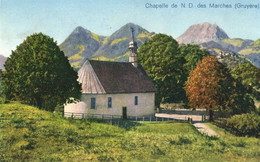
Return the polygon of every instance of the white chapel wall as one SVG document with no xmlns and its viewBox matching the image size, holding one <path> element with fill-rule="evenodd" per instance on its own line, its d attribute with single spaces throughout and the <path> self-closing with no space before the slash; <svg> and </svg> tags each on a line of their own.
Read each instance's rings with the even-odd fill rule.
<svg viewBox="0 0 260 162">
<path fill-rule="evenodd" d="M 99 114 L 116 115 L 122 115 L 122 107 L 127 107 L 127 116 L 139 116 L 154 115 L 155 113 L 155 105 L 154 100 L 155 94 L 153 93 L 129 93 L 127 94 L 83 94 L 82 97 L 82 101 L 75 104 L 67 104 L 64 109 L 64 113 L 68 112 L 75 113 Z M 95 96 L 96 103 L 96 107 L 95 109 L 91 109 L 91 98 Z M 108 97 L 112 97 L 112 107 L 108 109 Z M 135 105 L 135 96 L 138 96 L 138 105 Z"/>
</svg>

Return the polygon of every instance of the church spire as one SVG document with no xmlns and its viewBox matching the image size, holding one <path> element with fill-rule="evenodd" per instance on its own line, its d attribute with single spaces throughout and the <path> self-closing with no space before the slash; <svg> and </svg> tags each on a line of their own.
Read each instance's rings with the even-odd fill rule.
<svg viewBox="0 0 260 162">
<path fill-rule="evenodd" d="M 135 42 L 134 37 L 134 30 L 131 26 L 132 39 L 133 40 L 129 42 L 129 62 L 131 62 L 134 67 L 137 67 L 138 63 L 137 62 L 137 42 Z"/>
</svg>

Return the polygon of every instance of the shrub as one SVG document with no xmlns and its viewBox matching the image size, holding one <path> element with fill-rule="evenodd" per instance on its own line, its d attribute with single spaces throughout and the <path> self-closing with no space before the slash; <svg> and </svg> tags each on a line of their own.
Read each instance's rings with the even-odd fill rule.
<svg viewBox="0 0 260 162">
<path fill-rule="evenodd" d="M 258 114 L 254 113 L 246 113 L 248 114 L 236 115 L 232 117 L 227 119 L 226 121 L 226 125 L 231 131 L 237 135 L 242 136 L 251 136 L 260 137 L 260 117 Z"/>
</svg>

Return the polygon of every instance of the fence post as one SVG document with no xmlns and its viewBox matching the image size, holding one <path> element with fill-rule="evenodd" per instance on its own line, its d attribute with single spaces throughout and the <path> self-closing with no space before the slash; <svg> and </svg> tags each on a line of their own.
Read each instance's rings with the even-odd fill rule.
<svg viewBox="0 0 260 162">
<path fill-rule="evenodd" d="M 138 119 L 136 115 L 136 117 L 136 122 Z"/>
<path fill-rule="evenodd" d="M 143 122 L 144 120 L 144 115 L 143 117 Z"/>
<path fill-rule="evenodd" d="M 162 121 L 164 121 L 164 118 L 162 118 Z"/>
<path fill-rule="evenodd" d="M 156 120 L 157 122 L 157 118 L 156 116 Z"/>
<path fill-rule="evenodd" d="M 84 112 L 82 115 L 82 119 L 84 119 Z"/>
<path fill-rule="evenodd" d="M 151 120 L 151 115 L 150 117 L 150 122 Z"/>
</svg>

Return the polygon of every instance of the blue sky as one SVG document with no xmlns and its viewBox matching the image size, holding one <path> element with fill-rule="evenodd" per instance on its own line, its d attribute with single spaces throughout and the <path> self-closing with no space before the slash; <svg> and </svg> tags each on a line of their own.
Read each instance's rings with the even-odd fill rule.
<svg viewBox="0 0 260 162">
<path fill-rule="evenodd" d="M 94 0 L 6 0 L 0 0 L 0 54 L 7 56 L 11 55 L 11 50 L 15 50 L 16 46 L 20 44 L 28 36 L 37 32 L 42 32 L 54 38 L 60 45 L 77 26 L 81 26 L 97 34 L 106 36 L 111 34 L 127 23 L 132 22 L 141 26 L 151 32 L 164 33 L 172 36 L 176 38 L 182 34 L 190 25 L 206 22 L 215 23 L 219 25 L 231 38 L 239 38 L 257 40 L 260 36 L 260 9 L 211 9 L 213 8 L 200 9 L 196 7 L 198 3 L 203 3 L 207 5 L 210 3 L 222 4 L 222 3 L 235 5 L 236 3 L 247 4 L 259 4 L 259 0 L 252 1 L 246 0 Z M 146 3 L 157 4 L 165 3 L 169 5 L 169 8 L 159 9 L 145 8 Z M 180 3 L 192 3 L 196 8 L 180 8 Z M 179 8 L 171 8 L 172 3 L 178 4 Z"/>
</svg>

